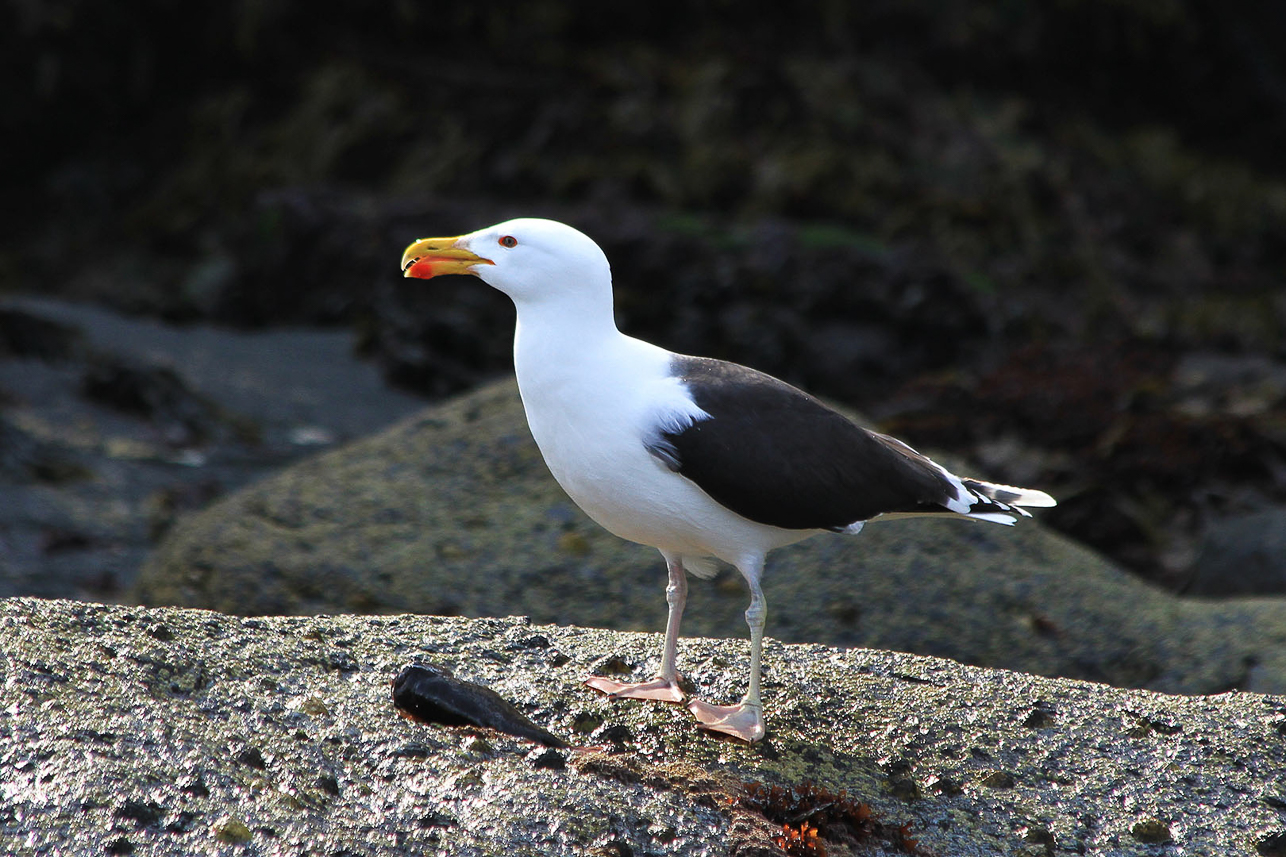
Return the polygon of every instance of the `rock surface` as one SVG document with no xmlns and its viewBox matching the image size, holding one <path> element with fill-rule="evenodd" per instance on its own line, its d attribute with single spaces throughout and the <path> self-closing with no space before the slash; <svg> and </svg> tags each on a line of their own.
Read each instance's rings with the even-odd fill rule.
<svg viewBox="0 0 1286 857">
<path fill-rule="evenodd" d="M 317 330 L 236 331 L 209 325 L 176 326 L 55 299 L 0 299 L 0 596 L 25 595 L 113 600 L 132 582 L 148 552 L 177 515 L 326 447 L 375 431 L 423 406 L 421 400 L 386 386 L 374 367 L 355 358 L 350 332 Z"/>
<path fill-rule="evenodd" d="M 241 618 L 197 610 L 129 608 L 78 602 L 11 599 L 0 602 L 4 645 L 0 708 L 0 832 L 9 855 L 363 854 L 780 854 L 771 841 L 783 831 L 745 801 L 747 782 L 846 791 L 870 806 L 884 833 L 827 847 L 830 854 L 893 854 L 901 825 L 923 855 L 1272 854 L 1286 835 L 1286 698 L 1245 693 L 1183 698 L 962 666 L 948 661 L 894 653 L 769 644 L 766 653 L 769 738 L 753 748 L 705 736 L 677 706 L 610 701 L 580 686 L 581 676 L 604 657 L 640 660 L 657 644 L 657 636 L 531 625 L 523 618 L 475 620 L 416 616 Z M 395 715 L 389 682 L 404 663 L 430 659 L 495 689 L 548 729 L 611 752 L 550 751 L 499 733 L 419 725 Z M 682 647 L 692 677 L 707 695 L 730 697 L 744 674 L 745 645 L 732 641 L 693 640 Z"/>
<path fill-rule="evenodd" d="M 136 596 L 145 603 L 205 607 L 235 613 L 408 612 L 477 616 L 526 614 L 537 621 L 655 631 L 664 627 L 664 566 L 656 551 L 624 542 L 591 523 L 554 483 L 529 435 L 513 380 L 505 380 L 419 414 L 382 433 L 294 466 L 180 522 L 140 575 Z M 898 521 L 872 524 L 857 538 L 822 536 L 770 556 L 765 582 L 769 635 L 788 641 L 885 648 L 948 657 L 970 663 L 1180 693 L 1211 693 L 1235 688 L 1286 692 L 1286 601 L 1264 599 L 1209 602 L 1175 597 L 1122 572 L 1097 555 L 1026 520 L 1014 528 L 950 521 Z M 712 585 L 694 582 L 684 623 L 685 633 L 744 638 L 745 585 L 728 569 Z"/>
</svg>

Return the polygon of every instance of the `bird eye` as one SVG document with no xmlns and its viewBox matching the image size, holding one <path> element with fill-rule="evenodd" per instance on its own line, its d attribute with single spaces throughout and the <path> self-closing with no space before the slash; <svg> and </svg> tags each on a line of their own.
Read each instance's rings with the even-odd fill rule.
<svg viewBox="0 0 1286 857">
<path fill-rule="evenodd" d="M 508 248 L 514 248 L 518 243 L 517 239 L 512 236 L 507 235 L 500 238 L 498 243 L 503 247 Z"/>
</svg>

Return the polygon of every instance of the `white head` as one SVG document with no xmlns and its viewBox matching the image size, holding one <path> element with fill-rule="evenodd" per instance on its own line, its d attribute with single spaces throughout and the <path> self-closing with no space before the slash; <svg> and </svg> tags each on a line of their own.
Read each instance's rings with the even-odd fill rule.
<svg viewBox="0 0 1286 857">
<path fill-rule="evenodd" d="M 518 218 L 459 237 L 422 239 L 407 247 L 402 260 L 404 276 L 427 279 L 444 274 L 471 274 L 509 296 L 519 308 L 543 304 L 601 305 L 605 299 L 610 315 L 611 297 L 611 274 L 606 256 L 590 238 L 572 227 L 548 219 Z"/>
</svg>

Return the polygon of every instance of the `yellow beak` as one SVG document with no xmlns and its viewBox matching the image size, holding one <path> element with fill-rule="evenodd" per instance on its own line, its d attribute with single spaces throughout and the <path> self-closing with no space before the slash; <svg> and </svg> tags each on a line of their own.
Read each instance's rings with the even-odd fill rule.
<svg viewBox="0 0 1286 857">
<path fill-rule="evenodd" d="M 446 274 L 473 274 L 472 267 L 481 264 L 493 264 L 493 262 L 456 245 L 460 238 L 427 238 L 418 240 L 407 247 L 402 258 L 402 267 L 405 277 L 410 277 L 427 279 Z"/>
</svg>

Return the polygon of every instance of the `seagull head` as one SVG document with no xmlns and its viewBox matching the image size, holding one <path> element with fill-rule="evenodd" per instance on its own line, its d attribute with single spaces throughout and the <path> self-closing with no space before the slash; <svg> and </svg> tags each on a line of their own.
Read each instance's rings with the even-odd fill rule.
<svg viewBox="0 0 1286 857">
<path fill-rule="evenodd" d="M 576 229 L 556 221 L 533 218 L 519 218 L 456 237 L 419 239 L 407 247 L 402 258 L 403 276 L 426 279 L 445 274 L 471 274 L 509 296 L 518 306 L 568 299 L 576 300 L 584 296 L 610 294 L 611 286 L 610 271 L 606 256 L 594 241 Z"/>
</svg>

